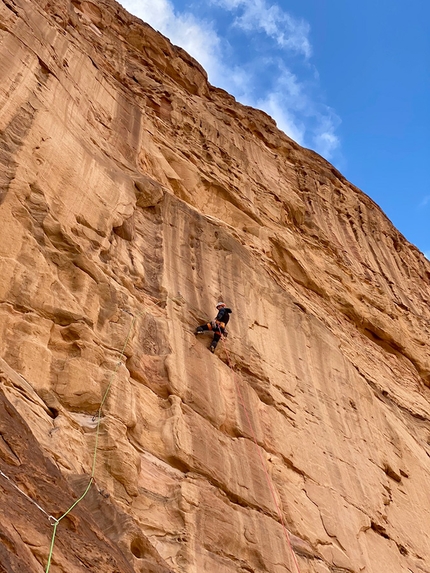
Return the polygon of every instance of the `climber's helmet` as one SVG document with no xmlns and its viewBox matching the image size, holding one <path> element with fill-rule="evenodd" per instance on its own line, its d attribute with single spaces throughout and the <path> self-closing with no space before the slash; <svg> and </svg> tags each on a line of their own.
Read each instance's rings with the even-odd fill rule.
<svg viewBox="0 0 430 573">
<path fill-rule="evenodd" d="M 217 309 L 222 308 L 226 306 L 225 303 L 220 301 L 220 302 L 217 303 L 216 307 Z"/>
</svg>

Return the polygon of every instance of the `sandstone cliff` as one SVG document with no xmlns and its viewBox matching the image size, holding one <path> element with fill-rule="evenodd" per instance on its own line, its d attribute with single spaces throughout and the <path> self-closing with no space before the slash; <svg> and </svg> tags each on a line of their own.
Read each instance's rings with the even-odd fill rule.
<svg viewBox="0 0 430 573">
<path fill-rule="evenodd" d="M 291 141 L 266 114 L 240 105 L 229 94 L 208 84 L 205 72 L 192 58 L 110 0 L 0 0 L 0 412 L 0 571 L 39 573 L 46 569 L 54 518 L 60 517 L 83 492 L 91 475 L 98 413 L 103 394 L 110 388 L 102 413 L 94 482 L 87 496 L 58 526 L 50 572 L 157 573 L 297 573 L 429 573 L 430 569 L 430 262 L 400 235 L 378 207 L 322 158 Z M 227 344 L 212 355 L 206 350 L 210 339 L 195 339 L 194 326 L 213 317 L 219 296 L 234 309 Z M 280 519 L 285 523 L 299 568 L 294 562 Z"/>
</svg>

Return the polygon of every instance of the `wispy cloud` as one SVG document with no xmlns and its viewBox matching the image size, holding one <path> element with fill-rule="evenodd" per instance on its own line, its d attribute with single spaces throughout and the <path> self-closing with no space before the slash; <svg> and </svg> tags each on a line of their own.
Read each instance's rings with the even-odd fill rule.
<svg viewBox="0 0 430 573">
<path fill-rule="evenodd" d="M 304 83 L 300 82 L 295 74 L 278 62 L 277 66 L 278 72 L 276 81 L 267 95 L 256 102 L 257 107 L 265 110 L 276 119 L 279 128 L 286 133 L 301 145 L 308 145 L 327 158 L 331 157 L 333 152 L 339 145 L 339 139 L 335 133 L 340 121 L 337 115 L 327 106 L 317 103 L 307 91 Z"/>
<path fill-rule="evenodd" d="M 424 255 L 429 261 L 430 259 L 430 251 L 426 251 L 425 253 L 424 251 Z"/>
<path fill-rule="evenodd" d="M 295 18 L 275 4 L 269 4 L 264 0 L 212 0 L 212 3 L 221 6 L 230 11 L 238 11 L 241 13 L 236 16 L 234 23 L 237 26 L 248 32 L 262 31 L 274 40 L 275 40 L 279 47 L 297 52 L 302 54 L 307 58 L 311 56 L 312 50 L 309 38 L 310 25 L 302 19 Z"/>
<path fill-rule="evenodd" d="M 316 126 L 313 131 L 312 139 L 313 143 L 312 147 L 320 154 L 328 159 L 332 158 L 335 152 L 340 146 L 340 139 L 335 133 L 337 128 L 341 122 L 340 118 L 335 114 L 333 110 L 327 106 L 323 106 L 320 110 L 317 105 L 314 109 L 313 114 L 316 122 Z"/>
<path fill-rule="evenodd" d="M 128 11 L 137 16 L 170 39 L 172 43 L 181 47 L 198 60 L 208 73 L 209 76 L 219 77 L 223 75 L 224 67 L 220 58 L 221 46 L 221 39 L 215 31 L 211 22 L 203 19 L 199 19 L 189 12 L 177 12 L 170 0 L 121 0 L 120 2 Z"/>
<path fill-rule="evenodd" d="M 293 18 L 290 14 L 275 4 L 268 4 L 266 0 L 210 0 L 209 5 L 231 13 L 234 33 L 229 42 L 224 19 L 224 26 L 217 28 L 216 19 L 199 18 L 193 13 L 176 10 L 171 0 L 122 0 L 123 6 L 168 37 L 173 43 L 182 47 L 201 63 L 207 72 L 211 83 L 228 91 L 244 104 L 262 109 L 273 117 L 281 130 L 302 145 L 312 148 L 330 160 L 341 144 L 336 133 L 340 120 L 333 110 L 321 102 L 319 95 L 318 72 L 308 63 L 313 51 L 309 37 L 310 28 L 307 22 Z M 284 64 L 285 55 L 301 60 L 304 64 L 300 77 Z M 238 56 L 237 42 L 239 32 L 248 44 L 258 48 Z M 256 34 L 268 42 L 266 53 L 262 52 L 260 42 L 255 39 Z"/>
<path fill-rule="evenodd" d="M 257 107 L 264 110 L 275 119 L 279 128 L 301 145 L 305 145 L 305 141 L 306 127 L 299 115 L 295 113 L 293 108 L 286 106 L 285 107 L 283 94 L 277 91 L 272 91 L 263 99 L 258 100 L 256 106 Z"/>
<path fill-rule="evenodd" d="M 427 206 L 430 202 L 430 195 L 426 195 L 422 200 L 419 206 L 422 207 L 423 207 Z"/>
</svg>

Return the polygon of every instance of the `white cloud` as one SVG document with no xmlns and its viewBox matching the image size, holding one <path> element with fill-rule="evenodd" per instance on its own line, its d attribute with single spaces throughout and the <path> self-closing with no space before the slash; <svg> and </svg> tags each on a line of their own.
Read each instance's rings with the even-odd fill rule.
<svg viewBox="0 0 430 573">
<path fill-rule="evenodd" d="M 419 206 L 421 207 L 425 207 L 426 205 L 430 203 L 430 195 L 428 195 L 424 197 Z"/>
<path fill-rule="evenodd" d="M 221 39 L 214 30 L 210 22 L 199 20 L 191 13 L 176 13 L 173 4 L 167 0 L 121 0 L 121 3 L 126 10 L 137 16 L 170 39 L 172 43 L 183 48 L 203 66 L 211 79 L 212 83 L 219 82 L 219 78 L 224 77 L 224 67 L 220 58 L 221 46 Z"/>
<path fill-rule="evenodd" d="M 306 71 L 313 74 L 312 85 L 300 79 L 283 64 L 282 53 L 298 55 L 307 59 L 311 53 L 311 45 L 309 39 L 309 26 L 305 21 L 295 19 L 276 5 L 268 5 L 266 0 L 211 0 L 212 4 L 231 11 L 240 11 L 233 24 L 246 32 L 263 31 L 271 41 L 271 55 L 265 59 L 261 54 L 250 56 L 248 60 L 234 61 L 235 51 L 226 38 L 216 31 L 214 23 L 197 17 L 189 12 L 177 12 L 171 0 L 122 0 L 123 6 L 169 38 L 173 43 L 182 47 L 204 67 L 211 83 L 228 91 L 244 104 L 262 109 L 273 117 L 281 130 L 300 144 L 312 148 L 329 160 L 341 142 L 335 133 L 340 120 L 330 108 L 319 103 L 311 94 L 318 82 L 318 73 L 312 66 L 306 65 Z M 271 71 L 270 82 L 261 79 L 269 67 Z"/>
<path fill-rule="evenodd" d="M 278 76 L 275 84 L 266 96 L 252 104 L 257 107 L 263 109 L 275 119 L 279 128 L 301 145 L 311 147 L 328 159 L 332 157 L 335 150 L 339 147 L 340 143 L 335 131 L 340 123 L 340 119 L 329 107 L 316 103 L 307 92 L 305 85 L 281 63 L 277 63 Z"/>
<path fill-rule="evenodd" d="M 153 27 L 161 31 L 174 19 L 174 14 L 173 5 L 167 0 L 157 0 L 153 1 L 143 0 L 123 0 L 122 4 L 128 11 L 139 17 L 146 22 L 150 22 Z"/>
<path fill-rule="evenodd" d="M 340 123 L 340 118 L 329 108 L 326 106 L 324 112 L 315 110 L 316 127 L 314 131 L 312 139 L 313 143 L 312 147 L 321 155 L 328 159 L 332 158 L 335 151 L 339 148 L 340 144 L 339 138 L 335 133 L 336 129 Z"/>
<path fill-rule="evenodd" d="M 280 65 L 278 77 L 274 85 L 266 96 L 253 103 L 255 106 L 263 109 L 276 120 L 278 127 L 301 145 L 305 145 L 305 140 L 306 128 L 300 113 L 305 104 L 305 100 L 302 87 L 296 76 Z"/>
<path fill-rule="evenodd" d="M 290 110 L 283 104 L 282 96 L 275 92 L 271 92 L 264 100 L 260 100 L 258 107 L 265 110 L 270 115 L 275 118 L 278 128 L 301 145 L 305 145 L 305 138 L 306 128 L 303 122 Z"/>
<path fill-rule="evenodd" d="M 235 25 L 248 32 L 261 31 L 265 32 L 267 36 L 275 40 L 279 47 L 290 50 L 303 55 L 307 58 L 311 57 L 312 50 L 309 38 L 310 25 L 305 21 L 296 19 L 287 12 L 281 9 L 278 5 L 274 4 L 269 5 L 265 0 L 212 0 L 213 3 L 223 7 L 231 11 L 241 10 L 241 14 L 235 18 Z"/>
<path fill-rule="evenodd" d="M 430 251 L 426 251 L 425 253 L 424 251 L 424 255 L 429 261 L 430 259 Z"/>
</svg>

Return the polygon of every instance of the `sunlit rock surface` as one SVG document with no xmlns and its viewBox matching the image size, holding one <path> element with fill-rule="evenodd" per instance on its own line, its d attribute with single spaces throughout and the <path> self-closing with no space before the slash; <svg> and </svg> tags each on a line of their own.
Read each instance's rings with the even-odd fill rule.
<svg viewBox="0 0 430 573">
<path fill-rule="evenodd" d="M 59 525 L 51 572 L 173 573 L 285 573 L 297 571 L 279 516 L 280 508 L 301 573 L 428 573 L 430 569 L 430 262 L 396 230 L 378 207 L 322 158 L 291 141 L 266 114 L 240 105 L 230 95 L 209 85 L 204 71 L 191 57 L 111 1 L 1 0 L 0 5 L 0 471 L 0 571 L 39 573 L 45 570 L 53 528 L 48 516 L 59 518 L 86 489 L 93 465 L 98 408 L 109 387 L 101 421 L 94 483 L 88 495 Z M 213 318 L 220 297 L 233 309 L 226 346 L 220 344 L 214 356 L 207 351 L 210 338 L 193 336 L 196 325 Z"/>
</svg>

